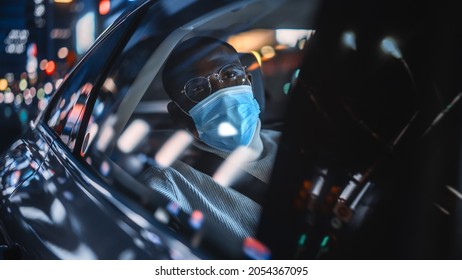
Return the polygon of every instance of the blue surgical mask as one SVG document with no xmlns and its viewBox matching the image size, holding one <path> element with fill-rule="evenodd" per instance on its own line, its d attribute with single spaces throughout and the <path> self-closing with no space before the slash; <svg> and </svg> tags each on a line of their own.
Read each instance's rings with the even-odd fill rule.
<svg viewBox="0 0 462 280">
<path fill-rule="evenodd" d="M 189 112 L 194 122 L 199 135 L 199 139 L 210 146 L 223 151 L 231 152 L 239 146 L 247 146 L 253 138 L 258 122 L 260 110 L 258 103 L 255 99 L 250 85 L 240 85 L 221 89 L 212 94 L 194 106 Z"/>
</svg>

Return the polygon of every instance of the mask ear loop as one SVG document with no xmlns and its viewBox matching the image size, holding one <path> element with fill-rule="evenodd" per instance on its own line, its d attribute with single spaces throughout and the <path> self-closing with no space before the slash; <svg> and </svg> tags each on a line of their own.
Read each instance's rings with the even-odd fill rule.
<svg viewBox="0 0 462 280">
<path fill-rule="evenodd" d="M 198 137 L 198 132 L 195 126 L 195 124 L 190 114 L 188 113 L 180 106 L 175 101 L 171 101 L 167 106 L 168 111 L 176 123 L 183 125 L 190 131 L 192 135 L 195 139 L 200 140 Z"/>
</svg>

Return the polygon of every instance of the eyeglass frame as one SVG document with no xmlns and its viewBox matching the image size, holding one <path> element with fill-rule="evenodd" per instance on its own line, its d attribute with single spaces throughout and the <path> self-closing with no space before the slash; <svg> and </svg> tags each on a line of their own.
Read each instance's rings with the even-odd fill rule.
<svg viewBox="0 0 462 280">
<path fill-rule="evenodd" d="M 242 69 L 244 73 L 244 77 L 242 80 L 242 85 L 244 84 L 247 79 L 248 81 L 247 75 L 246 66 L 239 65 L 235 63 L 229 63 L 220 67 L 217 73 L 212 73 L 206 76 L 201 76 L 192 78 L 187 81 L 184 86 L 181 92 L 187 99 L 196 104 L 200 102 L 193 99 L 187 94 L 186 89 L 187 85 L 192 81 L 196 79 L 202 78 L 207 80 L 209 88 L 209 93 L 208 91 L 207 96 L 210 96 L 212 92 L 212 85 L 210 81 L 210 77 L 215 76 L 220 83 L 223 83 L 224 80 L 222 79 L 220 74 L 222 70 L 229 66 L 235 66 Z"/>
</svg>

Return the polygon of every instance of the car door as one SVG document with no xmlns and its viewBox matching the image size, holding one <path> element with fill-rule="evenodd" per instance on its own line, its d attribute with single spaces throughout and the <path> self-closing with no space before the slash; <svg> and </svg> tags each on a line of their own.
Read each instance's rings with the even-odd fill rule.
<svg viewBox="0 0 462 280">
<path fill-rule="evenodd" d="M 83 258 L 87 259 L 104 258 L 133 258 L 133 252 L 125 251 L 126 243 L 116 243 L 125 248 L 120 250 L 110 242 L 103 242 L 103 235 L 92 234 L 96 230 L 118 239 L 128 235 L 113 223 L 118 220 L 106 213 L 98 198 L 92 197 L 88 192 L 88 187 L 100 184 L 94 181 L 86 181 L 81 178 L 88 179 L 81 167 L 76 167 L 73 152 L 85 111 L 89 108 L 89 102 L 93 86 L 98 84 L 113 56 L 118 50 L 117 46 L 121 44 L 142 10 L 138 9 L 135 13 L 120 19 L 113 29 L 108 30 L 70 74 L 57 91 L 43 115 L 21 140 L 17 141 L 3 159 L 2 179 L 4 212 L 3 224 L 9 234 L 7 239 L 10 245 L 17 244 L 21 249 L 23 258 Z M 84 224 L 87 216 L 96 216 L 97 220 L 90 220 L 90 224 Z M 89 233 L 85 229 L 92 229 Z M 138 257 L 143 256 L 137 252 Z"/>
</svg>

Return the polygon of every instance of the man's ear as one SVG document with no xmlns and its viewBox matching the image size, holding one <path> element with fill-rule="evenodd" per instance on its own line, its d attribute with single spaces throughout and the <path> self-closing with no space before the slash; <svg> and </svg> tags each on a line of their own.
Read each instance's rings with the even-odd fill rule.
<svg viewBox="0 0 462 280">
<path fill-rule="evenodd" d="M 172 101 L 167 104 L 167 109 L 174 121 L 182 127 L 186 127 L 189 130 L 195 135 L 197 135 L 197 131 L 192 118 L 188 115 L 180 108 L 178 106 L 175 102 Z"/>
<path fill-rule="evenodd" d="M 190 115 L 189 117 L 183 110 L 181 110 L 175 102 L 172 101 L 167 104 L 167 109 L 169 113 L 175 122 L 183 126 L 187 124 L 185 123 L 187 118 L 191 119 Z"/>
</svg>

